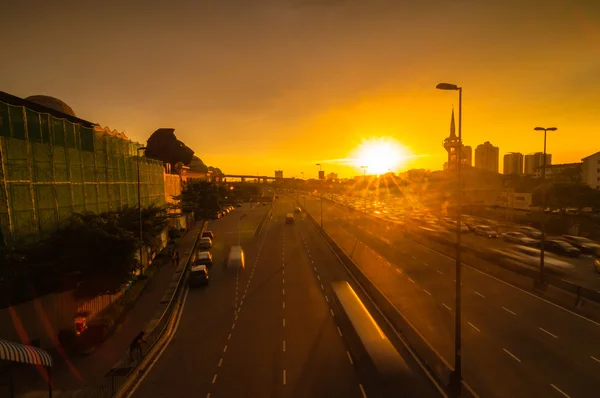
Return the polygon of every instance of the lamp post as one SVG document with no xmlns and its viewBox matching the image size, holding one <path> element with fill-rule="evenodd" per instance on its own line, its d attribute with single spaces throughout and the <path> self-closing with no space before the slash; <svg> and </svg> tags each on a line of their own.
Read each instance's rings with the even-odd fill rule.
<svg viewBox="0 0 600 398">
<path fill-rule="evenodd" d="M 304 185 L 304 192 L 303 196 L 304 204 L 304 209 L 306 212 L 306 184 L 304 172 L 301 172 Z"/>
<path fill-rule="evenodd" d="M 542 192 L 541 211 L 540 228 L 541 232 L 540 249 L 540 281 L 543 285 L 544 281 L 544 262 L 545 250 L 544 246 L 545 234 L 545 212 L 546 196 L 545 185 L 546 163 L 546 153 L 547 131 L 555 131 L 558 129 L 555 127 L 551 127 L 547 128 L 541 127 L 535 127 L 534 131 L 544 131 L 544 147 L 543 151 L 542 172 L 541 176 L 542 178 Z"/>
<path fill-rule="evenodd" d="M 462 371 L 462 339 L 461 300 L 461 225 L 462 186 L 461 173 L 462 151 L 462 88 L 454 84 L 444 83 L 439 83 L 436 88 L 442 90 L 458 91 L 458 131 L 457 170 L 456 224 L 456 260 L 455 271 L 456 275 L 455 290 L 455 335 L 454 370 L 450 381 L 452 389 L 457 393 L 461 391 Z"/>
<path fill-rule="evenodd" d="M 322 230 L 323 228 L 323 188 L 321 185 L 320 194 L 320 224 Z M 322 166 L 319 162 L 319 164 L 316 164 L 316 166 L 319 166 L 319 171 L 322 171 Z M 319 172 L 319 178 L 320 176 L 321 172 L 320 174 Z"/>
<path fill-rule="evenodd" d="M 366 214 L 367 210 L 367 188 L 368 188 L 367 184 L 366 175 L 366 171 L 368 167 L 367 165 L 362 165 L 364 166 L 360 166 L 363 170 L 364 181 L 365 185 L 364 204 L 364 211 Z"/>
<path fill-rule="evenodd" d="M 142 257 L 144 244 L 143 246 L 143 227 L 142 218 L 141 195 L 141 189 L 140 166 L 140 150 L 146 150 L 146 147 L 137 147 L 137 184 L 138 202 L 139 224 L 139 232 L 140 244 L 139 255 L 140 259 L 139 261 L 140 271 L 140 275 L 143 268 Z"/>
</svg>

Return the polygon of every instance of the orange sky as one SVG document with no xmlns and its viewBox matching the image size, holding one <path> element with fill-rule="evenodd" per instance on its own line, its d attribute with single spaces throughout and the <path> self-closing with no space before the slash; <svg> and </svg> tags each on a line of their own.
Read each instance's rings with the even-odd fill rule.
<svg viewBox="0 0 600 398">
<path fill-rule="evenodd" d="M 542 150 L 542 136 L 532 130 L 537 125 L 559 127 L 559 131 L 549 134 L 548 149 L 555 163 L 576 161 L 600 149 L 600 5 L 594 0 L 510 0 L 499 2 L 473 0 L 288 0 L 156 1 L 140 2 L 102 1 L 91 5 L 80 1 L 23 2 L 0 14 L 0 35 L 11 39 L 4 40 L 0 90 L 23 97 L 36 94 L 54 95 L 69 104 L 78 116 L 124 132 L 133 140 L 144 141 L 157 127 L 169 127 L 208 164 L 222 168 L 225 172 L 272 175 L 275 169 L 282 168 L 285 176 L 316 176 L 316 162 L 324 162 L 324 169 L 346 176 L 362 173 L 329 160 L 345 158 L 366 137 L 392 136 L 416 154 L 404 167 L 440 169 L 446 157 L 440 142 L 448 135 L 451 107 L 458 104 L 456 93 L 435 90 L 436 83 L 446 81 L 464 86 L 463 140 L 473 147 L 488 140 L 500 147 L 500 154 L 516 151 L 527 153 Z"/>
</svg>

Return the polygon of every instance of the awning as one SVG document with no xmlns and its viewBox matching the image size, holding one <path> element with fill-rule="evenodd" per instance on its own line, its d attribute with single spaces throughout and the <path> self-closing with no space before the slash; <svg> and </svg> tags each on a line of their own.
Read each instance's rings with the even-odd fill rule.
<svg viewBox="0 0 600 398">
<path fill-rule="evenodd" d="M 53 363 L 53 360 L 50 354 L 46 350 L 31 346 L 4 340 L 0 340 L 0 360 L 5 360 L 33 365 L 40 365 L 46 367 L 52 367 Z"/>
</svg>

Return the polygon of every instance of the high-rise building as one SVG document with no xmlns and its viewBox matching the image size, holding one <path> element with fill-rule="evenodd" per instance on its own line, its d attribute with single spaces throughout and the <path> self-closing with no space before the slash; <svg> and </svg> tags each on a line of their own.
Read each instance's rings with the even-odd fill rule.
<svg viewBox="0 0 600 398">
<path fill-rule="evenodd" d="M 484 144 L 478 145 L 475 151 L 475 167 L 477 168 L 486 170 L 498 173 L 499 169 L 499 147 L 494 146 L 488 140 Z"/>
<path fill-rule="evenodd" d="M 529 154 L 525 155 L 524 160 L 524 174 L 530 175 L 534 174 L 536 169 L 543 166 L 543 159 L 544 157 L 542 152 L 536 152 L 538 153 Z M 548 166 L 552 164 L 552 154 L 546 154 L 546 165 Z"/>
<path fill-rule="evenodd" d="M 275 178 L 278 179 L 283 179 L 283 170 L 275 170 Z"/>
<path fill-rule="evenodd" d="M 444 163 L 444 170 L 456 170 L 456 162 L 457 156 L 456 152 L 459 147 L 459 141 L 455 131 L 455 126 L 454 111 L 452 110 L 450 129 L 450 135 L 444 140 L 443 145 L 448 153 L 448 161 Z M 461 164 L 472 166 L 472 148 L 469 146 L 465 146 L 461 144 L 462 145 L 461 156 Z"/>
<path fill-rule="evenodd" d="M 593 154 L 582 159 L 583 163 L 582 169 L 583 179 L 583 183 L 584 183 L 595 189 L 600 189 L 600 151 Z"/>
<path fill-rule="evenodd" d="M 519 174 L 517 175 L 523 174 L 523 165 L 524 159 L 523 154 L 519 153 L 508 153 L 504 155 L 503 174 Z"/>
</svg>

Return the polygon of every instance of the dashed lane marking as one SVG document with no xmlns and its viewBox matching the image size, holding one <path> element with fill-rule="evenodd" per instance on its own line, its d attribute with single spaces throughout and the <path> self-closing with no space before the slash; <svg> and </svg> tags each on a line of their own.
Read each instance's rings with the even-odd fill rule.
<svg viewBox="0 0 600 398">
<path fill-rule="evenodd" d="M 482 294 L 476 291 L 474 291 L 474 295 L 475 294 L 483 298 L 484 298 L 486 297 Z"/>
<path fill-rule="evenodd" d="M 503 307 L 501 308 L 508 312 L 515 316 L 516 316 L 516 313 L 510 310 L 505 307 Z"/>
<path fill-rule="evenodd" d="M 449 306 L 444 303 L 442 303 L 443 306 L 450 311 L 452 311 L 452 310 Z"/>
<path fill-rule="evenodd" d="M 507 349 L 503 348 L 503 351 L 514 359 L 520 363 L 521 361 L 518 357 L 509 351 Z"/>
<path fill-rule="evenodd" d="M 367 395 L 362 385 L 363 384 L 359 384 L 359 387 L 363 398 L 367 398 Z"/>
<path fill-rule="evenodd" d="M 558 339 L 558 336 L 541 327 L 538 327 L 541 331 L 553 337 L 553 338 Z"/>
<path fill-rule="evenodd" d="M 570 398 L 570 396 L 555 385 L 553 384 L 551 384 L 551 387 L 555 388 L 554 389 L 565 397 Z"/>
<path fill-rule="evenodd" d="M 221 367 L 223 360 L 223 358 L 220 358 L 218 363 L 218 367 Z"/>
<path fill-rule="evenodd" d="M 467 323 L 472 327 L 472 328 L 478 332 L 480 332 L 480 329 L 479 329 L 470 322 Z"/>
<path fill-rule="evenodd" d="M 339 335 L 342 336 L 342 332 L 340 328 L 338 327 L 340 326 L 337 326 L 337 330 Z"/>
<path fill-rule="evenodd" d="M 346 351 L 348 359 L 350 363 L 350 364 L 354 364 L 350 353 L 348 352 L 350 351 Z"/>
<path fill-rule="evenodd" d="M 433 295 L 428 291 L 424 289 L 423 290 L 424 292 L 431 296 Z"/>
</svg>

